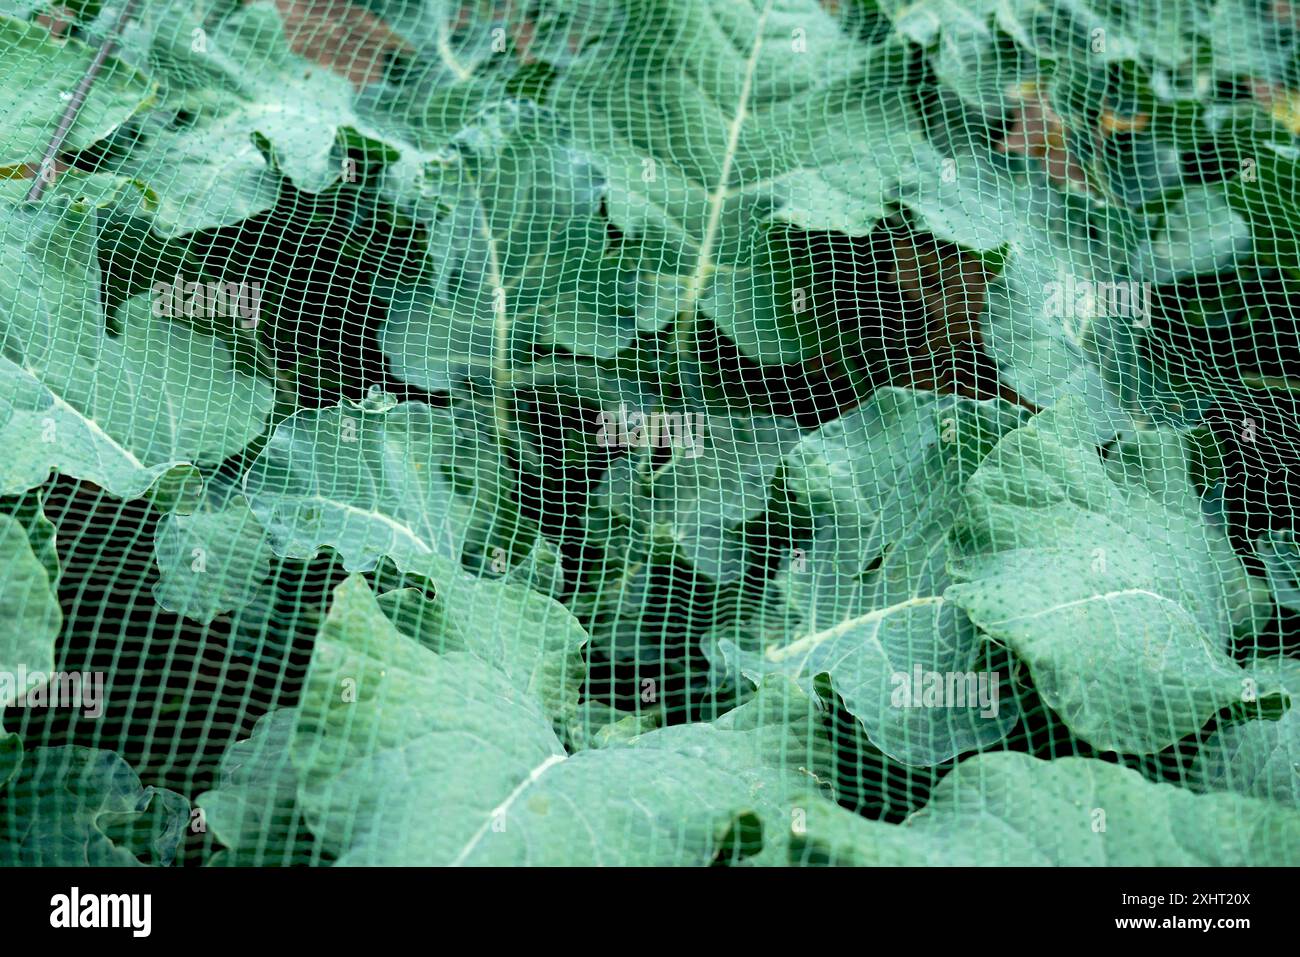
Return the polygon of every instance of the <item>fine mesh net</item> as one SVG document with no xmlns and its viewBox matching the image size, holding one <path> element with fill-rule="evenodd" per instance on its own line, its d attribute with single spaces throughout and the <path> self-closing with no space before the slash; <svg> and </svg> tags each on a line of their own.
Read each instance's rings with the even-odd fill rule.
<svg viewBox="0 0 1300 957">
<path fill-rule="evenodd" d="M 1300 501 L 1298 497 L 1300 6 L 1273 0 L 144 0 L 0 0 L 0 862 L 8 865 L 651 864 L 1300 864 Z"/>
</svg>

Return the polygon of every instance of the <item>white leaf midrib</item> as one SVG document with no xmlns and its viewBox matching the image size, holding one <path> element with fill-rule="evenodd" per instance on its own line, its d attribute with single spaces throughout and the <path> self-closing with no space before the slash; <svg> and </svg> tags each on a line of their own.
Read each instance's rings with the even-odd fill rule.
<svg viewBox="0 0 1300 957">
<path fill-rule="evenodd" d="M 879 624 L 889 617 L 914 607 L 941 604 L 944 600 L 942 596 L 917 596 L 904 601 L 839 623 L 831 627 L 804 637 L 784 647 L 775 647 L 768 650 L 764 656 L 769 662 L 778 663 L 806 652 L 805 659 L 818 647 L 864 625 L 876 624 L 877 628 L 873 638 L 876 644 L 880 645 L 878 636 Z"/>
<path fill-rule="evenodd" d="M 721 212 L 730 193 L 729 183 L 739 146 L 741 130 L 748 115 L 748 108 L 760 54 L 763 46 L 766 24 L 775 0 L 767 0 L 756 22 L 754 39 L 745 68 L 736 110 L 728 129 L 728 137 L 717 180 L 710 194 L 707 220 L 699 250 L 696 267 L 685 289 L 683 312 L 688 313 L 692 311 L 705 282 L 713 270 L 713 257 L 721 222 Z"/>
<path fill-rule="evenodd" d="M 496 818 L 505 816 L 511 807 L 526 790 L 534 784 L 552 767 L 568 758 L 568 754 L 563 752 L 550 755 L 530 771 L 505 799 L 490 811 L 483 822 L 450 863 L 452 867 L 461 866 L 468 857 L 478 846 Z"/>
</svg>

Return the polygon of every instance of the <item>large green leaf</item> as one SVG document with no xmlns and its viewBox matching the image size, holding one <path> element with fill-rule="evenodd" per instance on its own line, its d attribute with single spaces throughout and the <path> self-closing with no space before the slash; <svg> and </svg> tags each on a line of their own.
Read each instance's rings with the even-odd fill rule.
<svg viewBox="0 0 1300 957">
<path fill-rule="evenodd" d="M 223 613 L 244 607 L 258 594 L 271 570 L 272 548 L 267 534 L 237 489 L 224 482 L 210 481 L 200 506 L 191 514 L 167 514 L 160 523 L 153 543 L 160 577 L 154 589 L 155 598 L 161 607 L 205 624 Z"/>
<path fill-rule="evenodd" d="M 661 669 L 681 641 L 681 630 L 674 620 L 674 613 L 688 610 L 689 599 L 683 600 L 702 580 L 689 566 L 676 561 L 676 548 L 670 537 L 633 523 L 626 517 L 598 504 L 585 515 L 584 538 L 601 544 L 601 551 L 587 585 L 577 597 L 575 606 L 591 631 L 594 647 L 607 659 L 623 662 L 638 661 L 647 669 Z"/>
<path fill-rule="evenodd" d="M 339 128 L 357 123 L 352 107 L 352 88 L 345 78 L 293 54 L 285 34 L 282 19 L 274 3 L 262 1 L 238 7 L 211 34 L 204 50 L 195 50 L 184 32 L 169 53 L 190 53 L 188 81 L 191 89 L 230 97 L 226 102 L 209 103 L 201 100 L 201 108 L 220 114 L 234 141 L 236 133 L 246 137 L 256 133 L 266 138 L 279 168 L 297 187 L 315 193 L 341 178 L 344 170 L 335 144 Z"/>
<path fill-rule="evenodd" d="M 1144 365 L 1138 352 L 1139 340 L 1152 325 L 1152 294 L 1150 286 L 1129 279 L 1127 241 L 1123 217 L 1104 215 L 1038 180 L 1026 178 L 1009 197 L 1016 225 L 999 274 L 988 284 L 981 324 L 983 344 L 998 364 L 1000 378 L 1022 397 L 1044 408 L 1067 396 L 1078 396 L 1092 408 L 1098 442 L 1127 426 L 1132 414 L 1156 412 L 1159 395 L 1152 395 L 1154 371 Z"/>
<path fill-rule="evenodd" d="M 993 117 L 1005 110 L 1008 90 L 1020 82 L 1032 79 L 1039 66 L 1032 52 L 1016 44 L 1011 38 L 1023 39 L 1022 28 L 1016 19 L 1033 2 L 1010 2 L 1006 0 L 911 2 L 902 5 L 890 0 L 881 4 L 893 17 L 898 33 L 923 46 L 932 47 L 931 66 L 939 83 L 956 94 L 964 105 Z"/>
<path fill-rule="evenodd" d="M 927 806 L 899 826 L 870 821 L 823 801 L 809 801 L 792 838 L 791 863 L 884 866 L 1294 866 L 1300 858 L 1300 812 L 1232 794 L 1198 795 L 1173 785 L 1151 783 L 1133 770 L 1098 760 L 1075 757 L 1044 761 L 1019 753 L 1005 752 L 977 756 L 962 762 L 934 791 Z"/>
<path fill-rule="evenodd" d="M 41 484 L 54 469 L 95 483 L 122 497 L 140 496 L 162 476 L 181 465 L 214 463 L 239 450 L 264 430 L 274 394 L 269 383 L 238 370 L 232 353 L 222 341 L 154 316 L 148 295 L 135 296 L 118 312 L 120 334 L 109 334 L 99 301 L 96 218 L 92 206 L 55 197 L 38 206 L 1 205 L 5 242 L 0 256 L 6 272 L 0 286 L 0 432 L 15 451 L 0 464 L 0 494 L 23 491 Z"/>
<path fill-rule="evenodd" d="M 173 861 L 189 822 L 189 803 L 182 795 L 162 788 L 144 787 L 135 771 L 115 752 L 74 746 L 37 748 L 24 754 L 18 774 L 0 794 L 0 866 L 77 867 L 168 865 Z"/>
<path fill-rule="evenodd" d="M 1253 720 L 1223 725 L 1201 746 L 1189 777 L 1201 787 L 1218 791 L 1232 791 L 1252 797 L 1264 798 L 1300 810 L 1300 706 L 1300 660 L 1282 658 L 1258 660 L 1256 671 L 1276 678 L 1291 697 L 1291 707 L 1275 720 Z"/>
<path fill-rule="evenodd" d="M 157 198 L 155 228 L 169 236 L 233 224 L 272 207 L 276 198 L 279 180 L 259 145 L 264 142 L 276 168 L 299 190 L 316 193 L 343 179 L 355 180 L 355 168 L 348 165 L 340 134 L 346 128 L 385 143 L 384 149 L 415 152 L 412 145 L 388 138 L 358 114 L 351 85 L 345 77 L 293 53 L 275 3 L 262 1 L 239 6 L 209 30 L 189 10 L 175 5 L 159 19 L 151 39 L 151 61 L 166 82 L 165 110 L 146 125 L 144 144 L 121 165 L 124 172 L 148 185 Z"/>
<path fill-rule="evenodd" d="M 800 788 L 816 787 L 809 770 L 819 761 L 810 702 L 787 686 L 771 686 L 758 700 L 712 723 L 664 729 L 574 754 L 566 752 L 537 700 L 474 655 L 456 650 L 439 655 L 402 634 L 388 620 L 363 582 L 355 576 L 337 590 L 333 608 L 316 646 L 292 753 L 300 774 L 299 800 L 312 830 L 341 864 L 707 864 L 723 847 L 723 840 L 741 815 L 775 813 Z"/>
<path fill-rule="evenodd" d="M 1252 236 L 1249 224 L 1232 206 L 1223 186 L 1190 187 L 1165 213 L 1162 224 L 1136 252 L 1135 271 L 1145 279 L 1159 284 L 1187 279 L 1201 273 L 1213 273 L 1228 269 L 1251 252 Z"/>
<path fill-rule="evenodd" d="M 397 139 L 416 144 L 423 150 L 438 150 L 482 110 L 520 92 L 521 86 L 532 95 L 545 86 L 551 70 L 538 68 L 543 63 L 556 70 L 607 50 L 616 37 L 621 13 L 616 4 L 593 4 L 584 0 L 543 0 L 526 4 L 502 3 L 497 0 L 429 0 L 417 4 L 402 0 L 367 0 L 365 5 L 412 47 L 403 51 L 401 70 L 361 92 L 358 108 L 370 126 L 389 131 L 386 140 Z M 422 162 L 430 157 L 408 152 L 386 168 L 380 189 L 400 204 L 405 184 L 420 180 Z"/>
<path fill-rule="evenodd" d="M 122 172 L 147 185 L 155 205 L 151 211 L 153 228 L 164 236 L 173 237 L 222 226 L 233 225 L 272 208 L 279 192 L 279 178 L 247 129 L 248 117 L 238 109 L 235 98 L 212 95 L 191 115 L 174 119 L 154 116 L 146 126 L 147 146 L 121 166 Z"/>
<path fill-rule="evenodd" d="M 522 341 L 599 359 L 613 359 L 630 346 L 638 335 L 658 332 L 674 319 L 673 299 L 664 293 L 663 277 L 637 272 L 626 265 L 618 255 L 606 251 L 604 256 L 584 256 L 574 267 L 572 280 L 561 284 L 553 298 L 541 299 L 515 320 Z"/>
<path fill-rule="evenodd" d="M 1287 267 L 1300 256 L 1300 167 L 1300 152 L 1290 135 L 1285 133 L 1263 138 L 1250 158 L 1249 175 L 1236 176 L 1227 187 L 1227 197 L 1233 210 L 1243 216 L 1250 225 L 1253 248 L 1257 257 L 1263 264 Z"/>
<path fill-rule="evenodd" d="M 273 388 L 267 381 L 238 370 L 233 352 L 222 340 L 202 334 L 181 323 L 160 321 L 151 316 L 152 300 L 144 295 L 132 299 L 116 314 L 122 335 L 103 339 L 90 382 L 75 377 L 92 371 L 80 364 L 69 367 L 61 394 L 138 454 L 144 462 L 165 457 L 213 465 L 243 448 L 264 431 L 273 401 Z M 48 372 L 43 381 L 55 388 L 55 382 Z"/>
<path fill-rule="evenodd" d="M 95 343 L 103 332 L 104 316 L 99 293 L 101 274 L 96 257 L 98 232 L 94 206 L 63 195 L 52 196 L 37 205 L 23 202 L 25 186 L 22 182 L 0 183 L 0 264 L 0 354 L 38 373 L 56 362 L 59 350 L 93 356 Z"/>
<path fill-rule="evenodd" d="M 952 538 L 950 571 L 958 582 L 945 593 L 988 635 L 1011 648 L 1029 667 L 1037 690 L 1073 731 L 1100 749 L 1140 753 L 1157 752 L 1201 727 L 1216 711 L 1242 701 L 1250 676 L 1228 656 L 1244 571 L 1220 530 L 1204 522 L 1195 493 L 1187 486 L 1184 495 L 1154 494 L 1144 483 L 1117 481 L 1109 475 L 1090 438 L 1081 402 L 1065 400 L 1003 439 L 968 482 Z M 1164 467 L 1186 472 L 1182 456 Z"/>
<path fill-rule="evenodd" d="M 930 46 L 949 32 L 989 30 L 988 18 L 1001 5 L 1006 5 L 1000 0 L 879 0 L 878 5 L 883 12 L 890 17 L 897 33 L 909 40 L 922 46 Z"/>
<path fill-rule="evenodd" d="M 514 583 L 459 578 L 443 579 L 432 601 L 412 587 L 382 593 L 377 600 L 386 615 L 402 633 L 441 655 L 464 650 L 502 673 L 522 692 L 539 702 L 547 715 L 557 721 L 568 721 L 576 711 L 586 672 L 581 653 L 588 637 L 584 629 L 562 606 L 546 597 Z"/>
<path fill-rule="evenodd" d="M 215 866 L 265 866 L 274 862 L 286 866 L 293 863 L 293 837 L 303 818 L 297 806 L 297 774 L 291 760 L 290 750 L 297 721 L 296 711 L 280 710 L 265 715 L 258 721 L 251 737 L 232 744 L 222 756 L 213 789 L 201 794 L 194 800 L 213 839 L 228 849 L 210 862 Z"/>
<path fill-rule="evenodd" d="M 407 192 L 412 215 L 429 223 L 430 243 L 418 275 L 390 292 L 392 303 L 380 340 L 397 376 L 426 390 L 445 390 L 455 376 L 492 369 L 498 353 L 516 348 L 514 323 L 544 314 L 561 325 L 585 311 L 600 312 L 601 301 L 611 299 L 620 277 L 617 263 L 605 261 L 605 226 L 599 219 L 601 180 L 588 155 L 573 146 L 552 116 L 527 103 L 508 101 L 482 113 L 425 166 L 420 181 Z"/>
<path fill-rule="evenodd" d="M 756 647 L 725 638 L 719 644 L 720 665 L 753 679 L 772 673 L 788 675 L 811 692 L 817 676 L 828 673 L 833 687 L 876 747 L 892 757 L 914 765 L 932 765 L 1002 738 L 1018 720 L 1019 710 L 1005 665 L 1000 673 L 989 665 L 980 637 L 963 613 L 942 597 L 948 584 L 946 543 L 962 485 L 1002 433 L 1019 423 L 1016 410 L 999 402 L 984 403 L 887 388 L 866 405 L 807 436 L 786 457 L 787 484 L 818 516 L 817 531 L 808 546 L 791 552 L 778 579 L 800 624 Z M 928 707 L 913 677 L 917 668 L 925 675 L 961 676 L 961 700 L 937 697 Z"/>
<path fill-rule="evenodd" d="M 435 408 L 412 400 L 380 412 L 343 406 L 299 412 L 280 423 L 244 478 L 244 491 L 253 513 L 270 534 L 277 554 L 294 558 L 311 558 L 325 545 L 337 549 L 348 569 L 372 569 L 381 557 L 389 557 L 407 572 L 426 568 L 429 555 L 458 560 L 466 550 L 482 555 L 495 521 L 509 511 L 510 467 L 489 431 L 468 411 L 458 408 Z"/>
<path fill-rule="evenodd" d="M 95 50 L 78 40 L 57 40 L 42 26 L 0 15 L 0 50 L 5 51 L 0 63 L 0 168 L 41 160 L 73 93 L 95 56 Z M 145 76 L 113 57 L 108 57 L 64 141 L 64 150 L 80 150 L 109 135 L 151 100 L 154 88 Z"/>
<path fill-rule="evenodd" d="M 1169 0 L 1156 4 L 1135 0 L 1061 0 L 1057 8 L 1072 18 L 1071 52 L 1077 56 L 1089 57 L 1107 63 L 1129 60 L 1149 61 L 1161 67 L 1174 68 L 1184 66 L 1195 56 L 1198 40 L 1196 28 L 1201 7 L 1200 0 Z"/>
<path fill-rule="evenodd" d="M 1208 384 L 1183 381 L 1151 342 L 1160 300 L 1155 285 L 1199 271 L 1230 262 L 1245 227 L 1239 215 L 1229 214 L 1221 193 L 1211 193 L 1223 207 L 1213 229 L 1233 235 L 1217 261 L 1212 252 L 1193 265 L 1192 243 L 1211 242 L 1184 220 L 1194 197 L 1186 195 L 1138 241 L 1135 221 L 1126 213 L 1065 194 L 1049 184 L 1039 172 L 1013 175 L 994 161 L 966 150 L 954 150 L 952 156 L 923 158 L 915 182 L 905 181 L 899 198 L 929 231 L 978 253 L 993 253 L 1001 267 L 986 287 L 981 326 L 983 344 L 996 361 L 1003 381 L 1024 398 L 1044 408 L 1069 394 L 1083 398 L 1091 408 L 1098 440 L 1104 441 L 1138 417 L 1186 426 L 1197 424 L 1212 400 Z M 930 171 L 935 161 L 949 165 Z"/>
<path fill-rule="evenodd" d="M 845 334 L 836 326 L 842 305 L 826 282 L 834 267 L 789 229 L 775 228 L 753 234 L 751 244 L 741 256 L 750 264 L 745 269 L 718 276 L 698 297 L 699 311 L 717 323 L 745 356 L 764 364 L 777 365 L 804 362 L 836 348 L 827 344 Z M 660 274 L 648 278 L 644 274 L 641 288 L 653 290 L 651 304 L 642 299 L 638 304 L 639 311 L 666 317 L 689 309 L 692 278 Z"/>
<path fill-rule="evenodd" d="M 742 574 L 747 554 L 742 524 L 760 514 L 768 504 L 768 488 L 783 455 L 798 439 L 799 433 L 794 421 L 780 417 L 731 413 L 724 411 L 651 413 L 638 420 L 640 413 L 626 408 L 610 410 L 604 422 L 605 440 L 617 447 L 626 432 L 634 446 L 631 453 L 614 462 L 602 490 L 608 502 L 642 529 L 675 543 L 682 558 L 716 581 L 733 581 Z M 671 447 L 671 458 L 656 468 L 651 465 L 654 448 L 636 448 L 657 441 L 659 448 Z"/>
<path fill-rule="evenodd" d="M 896 47 L 867 48 L 846 34 L 816 0 L 757 0 L 725 5 L 675 0 L 625 0 L 628 22 L 611 57 L 595 57 L 560 77 L 551 100 L 582 141 L 597 155 L 608 182 L 607 208 L 645 270 L 683 278 L 677 312 L 690 313 L 700 304 L 747 353 L 761 361 L 779 363 L 810 354 L 808 340 L 786 341 L 795 323 L 781 324 L 782 337 L 758 339 L 731 306 L 748 298 L 770 299 L 783 280 L 764 268 L 751 269 L 765 247 L 761 234 L 769 223 L 863 235 L 886 213 L 885 194 L 921 140 L 918 126 L 899 92 L 902 77 Z"/>
<path fill-rule="evenodd" d="M 0 356 L 0 439 L 16 450 L 16 454 L 0 463 L 0 492 L 10 494 L 38 487 L 55 471 L 94 483 L 123 498 L 137 498 L 152 488 L 165 476 L 186 474 L 185 460 L 177 459 L 149 462 L 141 459 L 128 445 L 107 434 L 95 420 L 9 361 Z"/>
<path fill-rule="evenodd" d="M 34 551 L 23 524 L 7 515 L 0 515 L 0 564 L 5 570 L 3 581 L 0 585 L 0 673 L 10 677 L 6 690 L 20 695 L 36 683 L 30 679 L 25 688 L 11 686 L 20 667 L 40 681 L 53 670 L 55 663 L 55 642 L 62 624 L 62 613 L 46 566 Z M 14 703 L 13 696 L 0 693 L 0 708 Z"/>
<path fill-rule="evenodd" d="M 954 155 L 944 156 L 932 148 L 917 151 L 917 166 L 900 180 L 899 201 L 916 216 L 921 227 L 940 239 L 953 242 L 977 253 L 993 253 L 1021 236 L 1031 203 L 1028 187 L 1011 176 L 1006 167 L 986 153 L 964 148 L 951 151 Z"/>
<path fill-rule="evenodd" d="M 1230 77 L 1253 77 L 1267 80 L 1285 87 L 1294 87 L 1297 48 L 1294 24 L 1278 13 L 1276 6 L 1257 0 L 1218 0 L 1205 18 L 1204 30 L 1211 44 L 1213 70 Z"/>
<path fill-rule="evenodd" d="M 880 6 L 890 15 L 899 34 L 931 50 L 937 77 L 970 104 L 981 107 L 1007 90 L 1005 81 L 999 92 L 992 78 L 1013 82 L 1018 72 L 1007 68 L 1011 44 L 1039 61 L 1038 72 L 1047 73 L 1064 60 L 1090 69 L 1135 61 L 1165 69 L 1184 67 L 1195 54 L 1199 28 L 1203 27 L 1203 4 L 1198 0 L 1163 0 L 1159 4 L 1135 0 L 882 0 Z"/>
<path fill-rule="evenodd" d="M 51 584 L 57 581 L 61 573 L 61 565 L 56 538 L 57 528 L 45 514 L 46 495 L 40 491 L 33 491 L 13 501 L 8 513 L 10 517 L 21 525 L 25 530 L 33 553 L 45 571 Z"/>
<path fill-rule="evenodd" d="M 1077 310 L 1074 292 L 1095 287 L 1093 263 L 1089 256 L 1067 258 L 1069 249 L 1041 245 L 1032 240 L 1012 248 L 1002 274 L 988 287 L 987 302 L 982 319 L 983 339 L 991 355 L 997 360 L 1001 377 L 1022 397 L 1046 408 L 1068 394 L 1084 396 L 1099 409 L 1098 419 L 1112 434 L 1123 422 L 1119 412 L 1119 397 L 1106 387 L 1089 325 L 1094 317 L 1089 309 Z"/>
<path fill-rule="evenodd" d="M 382 593 L 375 602 L 358 597 L 367 589 L 359 579 L 350 580 L 331 614 L 330 634 L 345 634 L 374 627 L 391 628 L 376 615 L 376 609 L 405 637 L 439 654 L 460 652 L 498 669 L 518 693 L 537 701 L 545 714 L 560 723 L 572 721 L 585 674 L 581 654 L 587 637 L 581 626 L 558 605 L 543 596 L 511 584 L 444 576 L 433 600 L 412 586 Z M 302 815 L 297 802 L 298 775 L 290 756 L 299 716 L 294 710 L 270 713 L 259 721 L 251 738 L 232 745 L 223 757 L 217 786 L 197 799 L 217 840 L 229 850 L 219 863 L 236 865 L 263 862 L 272 854 L 288 864 L 294 849 L 288 840 Z"/>
<path fill-rule="evenodd" d="M 1211 512 L 1189 479 L 1192 442 L 1177 430 L 1170 428 L 1149 428 L 1123 434 L 1106 449 L 1105 467 L 1112 480 L 1122 485 L 1140 489 L 1152 498 L 1190 517 Z M 1220 563 L 1224 600 L 1233 632 L 1242 638 L 1257 635 L 1265 630 L 1275 611 L 1266 582 L 1247 573 L 1241 562 L 1227 560 L 1220 527 L 1208 532 L 1216 558 Z"/>
<path fill-rule="evenodd" d="M 592 46 L 607 43 L 613 28 L 617 26 L 620 12 L 615 4 L 593 3 L 588 0 L 532 0 L 525 4 L 502 3 L 498 0 L 427 0 L 416 5 L 405 0 L 366 0 L 365 6 L 383 18 L 384 22 L 411 44 L 422 67 L 442 86 L 498 74 L 497 61 L 512 61 L 512 54 L 560 67 L 592 53 Z M 507 35 L 518 48 L 505 50 Z"/>
</svg>

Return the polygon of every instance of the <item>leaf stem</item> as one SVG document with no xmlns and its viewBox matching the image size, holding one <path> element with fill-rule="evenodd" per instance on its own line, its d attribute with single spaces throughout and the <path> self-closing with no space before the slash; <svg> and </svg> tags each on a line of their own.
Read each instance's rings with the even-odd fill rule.
<svg viewBox="0 0 1300 957">
<path fill-rule="evenodd" d="M 512 337 L 512 327 L 507 301 L 507 296 L 496 238 L 493 234 L 485 210 L 479 209 L 479 232 L 486 245 L 488 282 L 491 288 L 493 317 L 492 392 L 493 417 L 498 438 L 508 450 L 522 453 L 523 445 L 516 433 L 513 416 L 513 404 L 510 397 L 513 388 Z"/>
<path fill-rule="evenodd" d="M 757 18 L 754 37 L 747 61 L 735 112 L 729 124 L 726 148 L 719 169 L 717 180 L 709 197 L 708 213 L 694 272 L 687 282 L 683 305 L 674 324 L 673 345 L 680 366 L 689 363 L 695 356 L 697 304 L 705 285 L 715 269 L 715 249 L 721 224 L 721 214 L 727 198 L 731 195 L 731 176 L 740 141 L 740 135 L 747 118 L 754 77 L 763 45 L 766 25 L 775 0 L 767 0 Z"/>
</svg>

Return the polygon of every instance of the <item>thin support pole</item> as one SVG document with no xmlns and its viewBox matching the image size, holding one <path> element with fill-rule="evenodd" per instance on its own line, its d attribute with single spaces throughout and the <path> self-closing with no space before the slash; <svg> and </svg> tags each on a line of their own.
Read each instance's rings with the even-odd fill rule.
<svg viewBox="0 0 1300 957">
<path fill-rule="evenodd" d="M 25 198 L 27 202 L 37 202 L 54 179 L 56 159 L 90 91 L 104 64 L 116 45 L 119 33 L 131 16 L 138 0 L 126 0 L 121 12 L 107 34 L 90 65 L 75 89 L 37 170 L 35 179 Z"/>
</svg>

